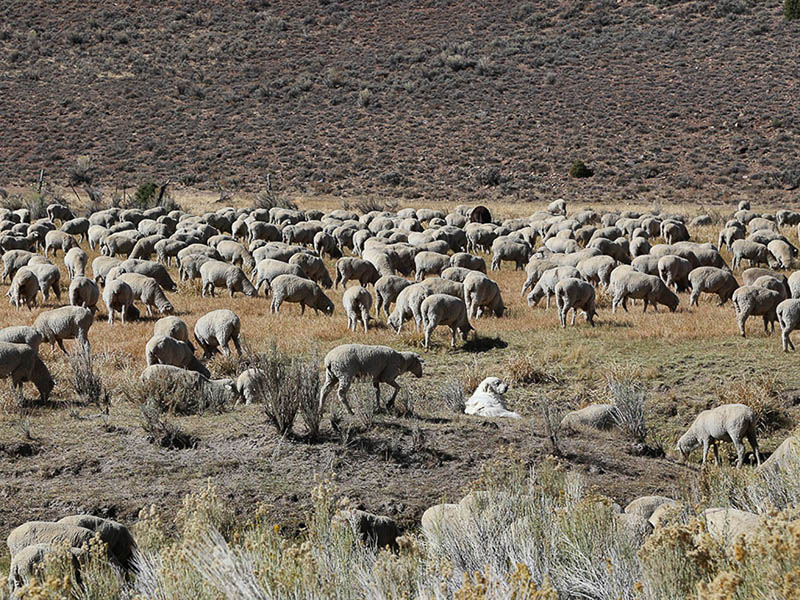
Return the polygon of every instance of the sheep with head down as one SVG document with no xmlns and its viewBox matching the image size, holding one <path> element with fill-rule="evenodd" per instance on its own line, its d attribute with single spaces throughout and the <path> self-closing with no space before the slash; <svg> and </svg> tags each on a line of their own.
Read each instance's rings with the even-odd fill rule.
<svg viewBox="0 0 800 600">
<path fill-rule="evenodd" d="M 735 310 L 738 326 L 742 337 L 746 337 L 745 324 L 749 316 L 763 316 L 765 333 L 770 334 L 770 325 L 774 332 L 774 323 L 778 320 L 776 309 L 779 303 L 786 298 L 783 293 L 760 286 L 754 286 L 745 285 L 736 289 L 732 296 L 732 302 Z"/>
<path fill-rule="evenodd" d="M 228 309 L 219 309 L 210 312 L 201 317 L 196 323 L 194 329 L 194 337 L 203 352 L 204 358 L 209 358 L 219 351 L 226 355 L 230 354 L 229 345 L 232 341 L 238 355 L 242 355 L 240 336 L 241 330 L 241 322 L 239 317 L 232 311 Z"/>
<path fill-rule="evenodd" d="M 420 305 L 420 311 L 424 333 L 424 348 L 429 348 L 431 334 L 438 325 L 447 325 L 451 331 L 451 347 L 455 347 L 457 331 L 465 342 L 470 331 L 474 330 L 468 320 L 466 303 L 461 299 L 450 295 L 434 293 L 426 297 Z"/>
<path fill-rule="evenodd" d="M 146 343 L 145 354 L 148 366 L 161 364 L 173 366 L 198 372 L 206 377 L 211 377 L 208 369 L 195 357 L 192 346 L 188 343 L 167 336 L 155 335 Z"/>
<path fill-rule="evenodd" d="M 677 442 L 676 448 L 685 460 L 693 449 L 703 445 L 703 465 L 707 460 L 709 448 L 713 447 L 716 465 L 720 464 L 717 444 L 720 440 L 734 443 L 737 453 L 737 468 L 741 468 L 744 458 L 745 448 L 743 440 L 747 439 L 755 454 L 759 467 L 761 463 L 756 436 L 756 420 L 752 409 L 744 404 L 726 404 L 713 409 L 702 411 L 696 418 L 690 427 Z"/>
</svg>

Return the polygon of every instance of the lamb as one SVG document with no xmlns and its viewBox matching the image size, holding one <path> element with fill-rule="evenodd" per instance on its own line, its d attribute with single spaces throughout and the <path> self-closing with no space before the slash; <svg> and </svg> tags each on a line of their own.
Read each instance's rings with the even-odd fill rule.
<svg viewBox="0 0 800 600">
<path fill-rule="evenodd" d="M 483 258 L 464 252 L 457 252 L 450 257 L 450 267 L 460 267 L 471 270 L 479 271 L 485 274 L 486 272 L 486 265 Z"/>
<path fill-rule="evenodd" d="M 595 291 L 592 285 L 586 282 L 576 278 L 567 278 L 561 280 L 556 284 L 555 289 L 556 304 L 562 329 L 566 327 L 567 312 L 572 308 L 573 312 L 571 324 L 574 325 L 578 309 L 583 310 L 587 320 L 592 327 L 594 327 L 594 316 L 596 316 L 595 301 Z"/>
<path fill-rule="evenodd" d="M 194 329 L 194 337 L 202 350 L 204 359 L 212 357 L 220 348 L 225 356 L 230 353 L 228 345 L 232 340 L 238 356 L 242 356 L 242 350 L 240 340 L 241 323 L 239 317 L 232 311 L 228 309 L 219 309 L 210 312 L 201 317 L 196 323 Z"/>
<path fill-rule="evenodd" d="M 468 313 L 470 317 L 477 318 L 482 314 L 492 313 L 497 317 L 502 317 L 506 308 L 503 302 L 498 284 L 480 272 L 475 271 L 468 275 L 463 281 L 464 291 L 464 299 L 468 308 Z"/>
<path fill-rule="evenodd" d="M 770 334 L 768 326 L 774 331 L 774 324 L 777 319 L 776 310 L 777 306 L 784 298 L 782 293 L 759 286 L 741 286 L 734 291 L 732 299 L 741 336 L 746 338 L 745 329 L 745 324 L 748 317 L 752 315 L 763 317 L 765 333 Z"/>
<path fill-rule="evenodd" d="M 170 276 L 165 266 L 157 262 L 129 258 L 118 265 L 121 273 L 137 273 L 154 279 L 162 289 L 170 291 L 177 291 L 177 286 Z"/>
<path fill-rule="evenodd" d="M 60 523 L 44 521 L 29 521 L 11 531 L 7 539 L 7 543 L 12 559 L 26 548 L 35 545 L 41 545 L 45 544 L 51 547 L 65 546 L 76 549 L 88 544 L 94 536 L 95 532 L 86 528 Z"/>
<path fill-rule="evenodd" d="M 233 297 L 236 291 L 242 292 L 247 296 L 252 297 L 257 295 L 257 290 L 247 278 L 243 270 L 236 266 L 221 261 L 211 260 L 201 265 L 200 270 L 202 281 L 202 296 L 206 296 L 206 293 L 213 297 L 214 295 L 215 286 L 226 286 L 230 297 Z"/>
<path fill-rule="evenodd" d="M 5 342 L 19 344 L 26 344 L 32 347 L 37 354 L 39 346 L 42 341 L 42 335 L 35 328 L 28 326 L 13 326 L 0 329 L 0 341 Z"/>
<path fill-rule="evenodd" d="M 790 335 L 793 330 L 800 328 L 800 299 L 790 298 L 778 303 L 776 310 L 776 314 L 778 322 L 781 328 L 782 342 L 784 352 L 788 352 L 789 348 L 795 351 L 795 347 L 790 339 Z"/>
<path fill-rule="evenodd" d="M 521 418 L 519 414 L 508 410 L 505 405 L 504 395 L 508 390 L 508 385 L 500 379 L 496 377 L 487 377 L 480 383 L 465 404 L 464 414 L 488 417 L 494 417 Z"/>
<path fill-rule="evenodd" d="M 169 365 L 197 372 L 208 378 L 210 374 L 208 370 L 195 356 L 191 345 L 185 342 L 166 336 L 155 335 L 147 342 L 145 350 L 146 361 L 148 366 L 159 364 Z"/>
<path fill-rule="evenodd" d="M 98 256 L 92 262 L 93 279 L 100 285 L 105 285 L 105 280 L 107 275 L 110 270 L 118 266 L 123 262 L 119 259 L 114 257 Z"/>
<path fill-rule="evenodd" d="M 324 359 L 326 379 L 320 394 L 319 403 L 320 413 L 324 408 L 325 399 L 334 386 L 338 383 L 337 396 L 348 411 L 353 412 L 346 398 L 347 392 L 354 379 L 361 377 L 371 377 L 375 389 L 377 406 L 381 408 L 379 383 L 384 383 L 393 387 L 394 391 L 386 406 L 386 410 L 392 406 L 400 388 L 395 379 L 406 372 L 410 372 L 418 378 L 422 377 L 422 359 L 418 354 L 410 352 L 398 352 L 389 347 L 357 344 L 342 344 L 331 350 Z"/>
<path fill-rule="evenodd" d="M 258 262 L 252 277 L 256 292 L 260 289 L 262 284 L 265 286 L 265 295 L 269 296 L 271 292 L 271 284 L 274 279 L 280 275 L 289 274 L 305 279 L 310 279 L 300 265 L 286 263 L 275 259 L 266 258 Z"/>
<path fill-rule="evenodd" d="M 362 286 L 355 286 L 346 290 L 343 295 L 342 301 L 348 320 L 348 329 L 355 331 L 360 317 L 366 334 L 368 330 L 369 313 L 372 305 L 372 297 L 368 291 Z"/>
<path fill-rule="evenodd" d="M 673 287 L 676 293 L 687 289 L 689 285 L 688 280 L 688 276 L 692 269 L 691 263 L 687 260 L 678 256 L 672 255 L 666 255 L 658 259 L 658 271 L 660 279 L 669 287 Z"/>
<path fill-rule="evenodd" d="M 626 300 L 630 298 L 637 299 L 644 299 L 644 313 L 649 303 L 657 313 L 657 304 L 662 304 L 668 307 L 671 312 L 675 311 L 679 303 L 679 299 L 666 285 L 662 280 L 657 277 L 630 270 L 622 273 L 617 277 L 612 289 L 614 295 L 612 305 L 612 312 L 616 312 L 616 308 L 621 302 L 623 309 L 627 311 Z"/>
<path fill-rule="evenodd" d="M 105 286 L 103 293 L 103 300 L 107 308 L 108 316 L 108 323 L 113 325 L 113 315 L 115 311 L 120 313 L 123 325 L 125 324 L 127 316 L 133 307 L 134 295 L 132 288 L 124 281 L 117 279 Z"/>
<path fill-rule="evenodd" d="M 64 339 L 75 339 L 88 346 L 88 332 L 93 322 L 93 312 L 87 308 L 75 306 L 66 306 L 41 313 L 35 320 L 33 325 L 42 335 L 43 341 L 49 342 L 54 352 L 56 343 L 65 355 L 66 350 L 63 344 Z"/>
<path fill-rule="evenodd" d="M 277 277 L 272 281 L 272 288 L 273 298 L 271 304 L 271 311 L 278 315 L 280 307 L 283 302 L 300 303 L 302 315 L 306 306 L 310 306 L 317 314 L 321 309 L 325 315 L 332 315 L 334 308 L 334 304 L 325 294 L 317 283 L 293 275 L 285 274 Z"/>
<path fill-rule="evenodd" d="M 57 230 L 50 230 L 45 237 L 45 257 L 49 256 L 49 252 L 52 250 L 55 257 L 59 249 L 65 253 L 78 244 L 72 236 L 65 232 Z"/>
<path fill-rule="evenodd" d="M 168 316 L 160 319 L 154 324 L 153 335 L 160 335 L 170 337 L 191 344 L 189 338 L 189 330 L 187 325 L 181 318 L 174 316 Z"/>
<path fill-rule="evenodd" d="M 755 266 L 759 264 L 764 264 L 771 267 L 773 262 L 772 257 L 767 247 L 762 244 L 748 240 L 737 240 L 732 243 L 733 258 L 732 265 L 735 270 L 741 265 L 741 261 L 746 258 L 750 261 L 751 266 Z"/>
<path fill-rule="evenodd" d="M 450 265 L 450 260 L 449 256 L 434 252 L 424 251 L 418 253 L 415 257 L 415 280 L 420 281 L 430 274 L 440 275 L 443 270 Z"/>
<path fill-rule="evenodd" d="M 167 298 L 155 279 L 136 273 L 123 273 L 117 278 L 130 286 L 135 298 L 139 298 L 141 302 L 145 305 L 148 315 L 152 315 L 151 307 L 155 306 L 161 314 L 170 314 L 174 312 L 174 308 Z"/>
<path fill-rule="evenodd" d="M 507 239 L 501 240 L 498 238 L 492 244 L 492 252 L 493 254 L 491 266 L 491 270 L 499 270 L 502 261 L 514 261 L 516 270 L 522 269 L 527 263 L 531 256 L 532 252 L 530 245 L 525 242 L 519 241 L 514 241 Z"/>
<path fill-rule="evenodd" d="M 27 267 L 21 267 L 14 276 L 7 294 L 10 302 L 18 311 L 24 303 L 30 311 L 36 304 L 36 296 L 40 290 L 39 281 L 35 274 Z"/>
<path fill-rule="evenodd" d="M 100 290 L 96 283 L 90 279 L 85 277 L 76 277 L 70 284 L 68 294 L 71 306 L 80 306 L 88 308 L 94 313 L 97 309 L 96 305 L 100 297 Z"/>
<path fill-rule="evenodd" d="M 198 394 L 205 399 L 218 398 L 222 397 L 227 401 L 238 402 L 240 395 L 236 381 L 230 378 L 218 379 L 211 379 L 200 371 L 194 369 L 190 370 L 167 364 L 154 364 L 145 368 L 140 375 L 140 380 L 144 385 L 157 386 L 170 391 L 174 390 L 178 394 L 189 391 L 193 394 Z"/>
<path fill-rule="evenodd" d="M 26 343 L 16 343 L 0 341 L 0 378 L 11 377 L 12 386 L 21 392 L 23 382 L 30 381 L 35 385 L 39 393 L 41 402 L 46 402 L 55 384 L 46 366 L 38 356 L 38 343 L 35 348 Z"/>
<path fill-rule="evenodd" d="M 692 291 L 690 295 L 690 305 L 698 305 L 698 300 L 701 293 L 716 293 L 719 298 L 719 306 L 721 306 L 731 298 L 734 292 L 739 286 L 733 274 L 727 270 L 715 267 L 698 267 L 690 272 L 688 278 Z"/>
<path fill-rule="evenodd" d="M 582 279 L 593 284 L 601 284 L 603 289 L 607 289 L 610 282 L 611 273 L 618 263 L 614 258 L 606 255 L 600 255 L 581 260 L 576 267 L 580 274 Z"/>
<path fill-rule="evenodd" d="M 352 257 L 346 257 L 338 260 L 336 264 L 336 275 L 334 283 L 334 288 L 341 284 L 344 289 L 348 280 L 355 279 L 363 286 L 376 283 L 381 276 L 375 266 L 370 261 Z"/>
<path fill-rule="evenodd" d="M 384 275 L 374 285 L 377 300 L 376 309 L 376 317 L 382 307 L 387 318 L 388 318 L 390 313 L 390 308 L 397 298 L 401 291 L 413 283 L 402 277 L 394 275 Z"/>
<path fill-rule="evenodd" d="M 257 368 L 251 368 L 242 372 L 236 380 L 236 388 L 240 397 L 244 398 L 246 406 L 256 402 L 261 398 L 267 384 L 263 371 Z"/>
<path fill-rule="evenodd" d="M 703 444 L 703 465 L 707 461 L 709 446 L 713 446 L 716 464 L 720 465 L 717 441 L 728 441 L 733 443 L 737 452 L 737 468 L 741 467 L 744 459 L 745 447 L 743 441 L 746 437 L 754 452 L 759 467 L 761 463 L 756 436 L 756 420 L 752 409 L 744 404 L 725 404 L 713 409 L 702 411 L 690 427 L 678 441 L 676 447 L 685 461 L 691 451 Z"/>
<path fill-rule="evenodd" d="M 462 340 L 466 342 L 469 331 L 474 330 L 467 317 L 467 308 L 464 300 L 445 294 L 432 294 L 423 300 L 420 309 L 424 331 L 424 348 L 429 349 L 430 335 L 438 325 L 448 325 L 451 330 L 451 347 L 455 347 L 457 330 L 461 334 Z"/>
<path fill-rule="evenodd" d="M 299 266 L 303 271 L 307 277 L 315 281 L 321 285 L 326 289 L 330 289 L 333 283 L 322 259 L 312 255 L 304 253 L 299 253 L 292 256 L 289 260 L 289 264 Z"/>
<path fill-rule="evenodd" d="M 69 278 L 71 280 L 77 277 L 83 277 L 88 263 L 88 256 L 80 247 L 74 247 L 67 251 L 64 259 L 64 263 L 68 271 Z"/>
</svg>

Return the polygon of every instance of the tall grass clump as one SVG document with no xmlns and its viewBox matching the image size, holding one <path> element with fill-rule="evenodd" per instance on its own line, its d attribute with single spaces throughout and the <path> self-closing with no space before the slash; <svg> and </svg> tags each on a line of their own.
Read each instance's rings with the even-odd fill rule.
<svg viewBox="0 0 800 600">
<path fill-rule="evenodd" d="M 647 429 L 645 421 L 645 408 L 646 392 L 641 384 L 631 381 L 620 380 L 613 378 L 608 380 L 608 389 L 614 408 L 612 416 L 616 425 L 636 442 L 643 443 L 647 435 Z"/>
<path fill-rule="evenodd" d="M 77 395 L 89 404 L 99 404 L 105 394 L 107 400 L 108 392 L 104 390 L 103 382 L 100 377 L 95 371 L 93 357 L 90 349 L 88 345 L 80 343 L 75 343 L 72 351 L 68 358 L 70 367 L 72 372 L 72 385 Z"/>
</svg>

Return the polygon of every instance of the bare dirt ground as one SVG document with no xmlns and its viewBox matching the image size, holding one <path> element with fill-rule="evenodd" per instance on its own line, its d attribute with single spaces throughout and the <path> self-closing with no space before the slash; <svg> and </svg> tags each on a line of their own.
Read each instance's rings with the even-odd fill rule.
<svg viewBox="0 0 800 600">
<path fill-rule="evenodd" d="M 5 386 L 0 430 L 0 538 L 25 519 L 49 519 L 75 512 L 106 514 L 130 523 L 141 508 L 155 503 L 169 515 L 177 509 L 184 494 L 200 489 L 212 477 L 239 513 L 250 516 L 258 503 L 265 503 L 276 521 L 291 530 L 302 525 L 315 481 L 330 477 L 358 506 L 397 517 L 404 527 L 414 527 L 426 507 L 445 498 L 456 499 L 491 475 L 510 457 L 534 467 L 552 452 L 540 407 L 544 400 L 556 415 L 606 397 L 607 376 L 635 378 L 647 388 L 648 445 L 666 450 L 666 457 L 646 456 L 622 434 L 561 431 L 558 438 L 564 467 L 585 472 L 591 485 L 622 503 L 644 493 L 676 494 L 697 472 L 697 455 L 689 466 L 680 463 L 672 451 L 676 439 L 699 411 L 722 402 L 747 401 L 768 408 L 760 439 L 765 454 L 774 449 L 796 422 L 799 378 L 794 355 L 781 353 L 779 336 L 765 336 L 759 320 L 750 320 L 748 339 L 739 337 L 732 308 L 707 299 L 691 309 L 684 293 L 678 312 L 641 313 L 641 306 L 611 315 L 609 298 L 600 295 L 598 326 L 592 329 L 579 319 L 578 326 L 560 330 L 554 308 L 530 308 L 518 293 L 526 275 L 507 266 L 491 275 L 499 281 L 509 311 L 504 319 L 486 318 L 477 321 L 478 339 L 451 351 L 448 334 L 437 332 L 433 348 L 425 353 L 424 379 L 403 376 L 403 401 L 411 407 L 406 415 L 376 415 L 373 420 L 346 416 L 337 433 L 325 418 L 321 440 L 308 442 L 300 419 L 293 435 L 282 439 L 269 424 L 260 406 L 242 406 L 196 416 L 173 416 L 169 420 L 200 441 L 197 449 L 167 450 L 147 442 L 139 408 L 123 394 L 145 366 L 143 352 L 156 317 L 129 324 L 108 326 L 103 308 L 89 333 L 96 367 L 112 394 L 108 417 L 101 407 L 84 405 L 74 392 L 69 364 L 60 351 L 40 350 L 58 383 L 51 404 L 18 407 Z M 384 343 L 399 349 L 421 351 L 421 336 L 407 328 L 400 337 L 380 323 L 366 334 L 347 330 L 340 290 L 330 292 L 338 307 L 333 317 L 301 315 L 298 306 L 285 305 L 279 316 L 270 314 L 265 297 L 200 298 L 199 284 L 184 284 L 169 297 L 190 328 L 203 313 L 228 306 L 240 316 L 248 346 L 263 351 L 274 338 L 281 350 L 322 358 L 329 349 L 343 342 Z M 526 418 L 519 421 L 489 422 L 452 413 L 442 393 L 446 383 L 455 380 L 470 388 L 490 374 L 512 381 L 509 403 Z M 0 304 L 0 326 L 32 322 L 40 310 L 56 306 L 54 300 L 30 313 Z M 216 376 L 230 376 L 242 367 L 236 359 L 215 359 L 209 366 Z M 498 215 L 528 214 L 515 205 L 497 205 Z M 692 232 L 698 240 L 710 239 L 716 230 L 709 226 Z M 26 397 L 31 401 L 35 391 L 26 387 Z"/>
</svg>

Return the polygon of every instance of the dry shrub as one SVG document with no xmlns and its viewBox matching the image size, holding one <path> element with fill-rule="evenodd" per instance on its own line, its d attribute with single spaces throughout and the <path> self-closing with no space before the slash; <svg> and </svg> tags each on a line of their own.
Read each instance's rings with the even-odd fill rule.
<svg viewBox="0 0 800 600">
<path fill-rule="evenodd" d="M 645 421 L 645 409 L 646 391 L 641 384 L 630 381 L 621 381 L 614 379 L 608 379 L 608 388 L 610 399 L 615 407 L 612 416 L 616 425 L 636 442 L 644 442 L 647 435 L 647 429 Z"/>
<path fill-rule="evenodd" d="M 398 202 L 393 199 L 361 198 L 352 202 L 344 200 L 341 203 L 343 209 L 348 210 L 352 208 L 364 214 L 376 211 L 381 212 L 385 211 L 394 212 L 398 209 Z"/>
<path fill-rule="evenodd" d="M 137 378 L 132 378 L 120 384 L 119 389 L 122 395 L 129 401 L 140 406 L 153 402 L 161 412 L 167 412 L 180 415 L 192 415 L 201 414 L 207 411 L 218 412 L 223 410 L 229 399 L 217 386 L 209 386 L 199 390 L 186 382 L 178 380 L 168 381 L 154 381 L 144 384 Z"/>
<path fill-rule="evenodd" d="M 461 376 L 462 387 L 464 392 L 471 394 L 486 377 L 482 369 L 478 364 L 477 359 L 473 359 L 472 365 L 467 364 L 463 366 L 461 370 L 462 375 Z"/>
<path fill-rule="evenodd" d="M 141 425 L 146 434 L 148 441 L 164 448 L 177 450 L 181 449 L 194 448 L 198 445 L 199 440 L 183 431 L 176 425 L 162 418 L 163 412 L 157 400 L 151 399 L 140 406 Z"/>
<path fill-rule="evenodd" d="M 79 343 L 75 343 L 68 359 L 72 372 L 72 384 L 76 394 L 89 404 L 98 404 L 105 396 L 106 404 L 108 400 L 108 392 L 104 390 L 103 383 L 99 375 L 95 373 L 93 358 L 89 346 Z"/>
<path fill-rule="evenodd" d="M 767 434 L 789 426 L 792 422 L 781 403 L 775 375 L 766 375 L 761 377 L 743 378 L 726 384 L 718 390 L 718 397 L 721 404 L 729 404 L 738 403 L 747 405 L 753 410 L 759 434 Z"/>
<path fill-rule="evenodd" d="M 463 414 L 465 409 L 465 392 L 463 384 L 457 379 L 451 378 L 446 381 L 438 390 L 438 394 L 440 399 L 440 403 L 450 411 L 457 414 Z"/>
<path fill-rule="evenodd" d="M 559 374 L 545 371 L 542 367 L 542 362 L 538 357 L 532 354 L 526 354 L 518 353 L 509 357 L 505 360 L 501 371 L 503 380 L 510 385 L 529 385 L 556 384 L 560 382 L 562 378 Z"/>
</svg>

